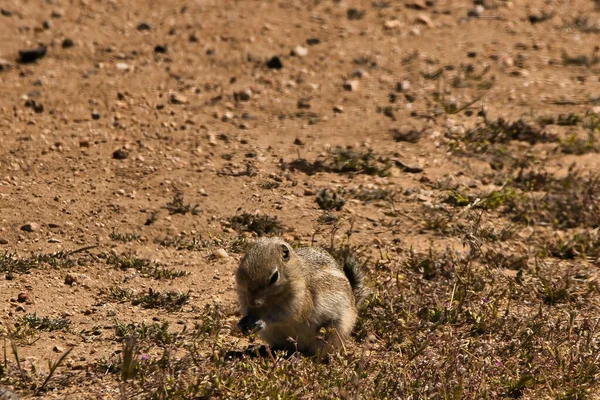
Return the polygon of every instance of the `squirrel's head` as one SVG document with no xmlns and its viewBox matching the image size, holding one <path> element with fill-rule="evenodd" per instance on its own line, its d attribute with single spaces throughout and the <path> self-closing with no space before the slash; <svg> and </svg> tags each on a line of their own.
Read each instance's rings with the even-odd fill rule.
<svg viewBox="0 0 600 400">
<path fill-rule="evenodd" d="M 289 290 L 289 284 L 294 274 L 294 265 L 299 260 L 290 245 L 281 239 L 275 238 L 261 238 L 253 243 L 243 258 L 236 272 L 235 277 L 238 288 L 246 297 L 248 306 L 252 308 L 260 308 L 269 302 L 270 296 L 274 298 Z"/>
</svg>

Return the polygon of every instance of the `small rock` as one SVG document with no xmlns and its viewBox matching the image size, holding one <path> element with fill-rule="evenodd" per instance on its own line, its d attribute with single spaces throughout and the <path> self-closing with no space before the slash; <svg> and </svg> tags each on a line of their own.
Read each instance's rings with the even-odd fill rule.
<svg viewBox="0 0 600 400">
<path fill-rule="evenodd" d="M 308 56 L 308 49 L 304 47 L 300 46 L 296 46 L 292 51 L 292 55 L 299 57 L 305 57 L 307 54 Z"/>
<path fill-rule="evenodd" d="M 343 85 L 343 88 L 348 91 L 354 91 L 358 90 L 359 82 L 356 80 L 346 80 Z"/>
<path fill-rule="evenodd" d="M 310 46 L 313 46 L 317 45 L 321 43 L 321 40 L 318 38 L 309 38 L 307 39 L 306 40 L 306 44 Z"/>
<path fill-rule="evenodd" d="M 32 63 L 45 56 L 47 51 L 47 46 L 42 45 L 37 48 L 33 49 L 27 49 L 19 50 L 19 57 L 18 61 L 21 63 Z"/>
<path fill-rule="evenodd" d="M 343 113 L 344 109 L 342 105 L 336 105 L 333 107 L 333 111 L 336 113 Z"/>
<path fill-rule="evenodd" d="M 12 67 L 12 63 L 5 59 L 0 58 L 0 71 L 2 71 L 10 69 Z"/>
<path fill-rule="evenodd" d="M 208 197 L 208 195 L 204 188 L 200 188 L 198 192 L 201 196 L 206 197 Z"/>
<path fill-rule="evenodd" d="M 296 137 L 293 143 L 293 144 L 298 145 L 304 145 L 304 141 L 301 139 L 297 137 Z"/>
<path fill-rule="evenodd" d="M 305 197 L 306 196 L 313 196 L 317 193 L 312 189 L 308 188 L 305 188 L 303 193 Z"/>
<path fill-rule="evenodd" d="M 49 240 L 48 238 L 48 243 L 62 243 L 61 240 L 60 240 L 56 238 L 50 238 Z"/>
<path fill-rule="evenodd" d="M 398 29 L 402 26 L 402 22 L 398 20 L 394 19 L 395 20 L 389 20 L 384 23 L 384 28 L 389 30 Z"/>
<path fill-rule="evenodd" d="M 1 15 L 7 17 L 11 17 L 13 14 L 13 12 L 9 10 L 5 9 L 1 9 L 0 12 Z"/>
<path fill-rule="evenodd" d="M 114 158 L 112 159 L 123 160 L 129 157 L 129 153 L 127 150 L 123 149 L 119 149 L 114 151 L 112 157 Z"/>
<path fill-rule="evenodd" d="M 69 38 L 65 38 L 62 42 L 61 46 L 63 47 L 61 48 L 70 48 L 74 46 L 74 42 L 73 40 Z"/>
<path fill-rule="evenodd" d="M 40 225 L 39 224 L 35 222 L 31 222 L 24 225 L 19 228 L 23 231 L 28 232 L 34 232 L 39 230 L 40 229 Z"/>
<path fill-rule="evenodd" d="M 138 24 L 137 29 L 139 31 L 147 31 L 151 30 L 151 26 L 147 23 L 145 22 L 141 22 L 143 23 Z"/>
<path fill-rule="evenodd" d="M 214 253 L 214 254 L 217 258 L 224 259 L 229 257 L 229 256 L 225 249 L 221 248 L 218 248 Z"/>
<path fill-rule="evenodd" d="M 51 13 L 51 18 L 58 19 L 62 18 L 64 14 L 62 10 L 53 10 Z"/>
<path fill-rule="evenodd" d="M 20 303 L 31 303 L 31 299 L 29 295 L 25 292 L 20 292 L 17 297 L 17 301 Z"/>
<path fill-rule="evenodd" d="M 232 112 L 228 111 L 224 113 L 221 119 L 221 121 L 226 122 L 232 120 L 234 118 L 234 114 Z"/>
<path fill-rule="evenodd" d="M 239 101 L 249 101 L 251 98 L 253 93 L 251 89 L 249 88 L 244 89 L 244 90 L 237 92 L 234 93 L 234 100 Z"/>
<path fill-rule="evenodd" d="M 8 240 L 4 238 L 0 238 L 0 245 L 5 245 L 9 243 L 9 241 Z"/>
<path fill-rule="evenodd" d="M 197 36 L 193 33 L 189 35 L 188 40 L 190 42 L 195 43 L 199 41 Z"/>
<path fill-rule="evenodd" d="M 91 115 L 92 119 L 95 120 L 99 120 L 101 116 L 97 111 L 93 111 Z"/>
<path fill-rule="evenodd" d="M 419 10 L 425 10 L 427 7 L 426 2 L 423 0 L 414 0 L 416 1 L 411 1 L 406 4 L 406 7 L 409 8 Z"/>
<path fill-rule="evenodd" d="M 354 8 L 349 8 L 347 11 L 347 16 L 348 20 L 359 20 L 363 18 L 365 14 L 365 11 Z"/>
<path fill-rule="evenodd" d="M 156 45 L 154 48 L 154 53 L 160 54 L 164 54 L 167 53 L 167 45 Z"/>
<path fill-rule="evenodd" d="M 57 345 L 56 345 L 53 347 L 53 351 L 57 353 L 60 353 L 64 352 L 64 349 L 61 347 Z"/>
<path fill-rule="evenodd" d="M 172 93 L 169 100 L 171 104 L 181 105 L 189 103 L 187 97 L 181 94 L 176 93 Z"/>
<path fill-rule="evenodd" d="M 356 78 L 365 78 L 369 76 L 368 72 L 362 69 L 357 69 L 353 71 L 352 71 L 350 75 L 351 77 Z"/>
<path fill-rule="evenodd" d="M 432 27 L 433 25 L 433 24 L 429 16 L 424 14 L 420 14 L 416 19 L 415 22 L 421 24 L 429 26 L 427 27 Z"/>
<path fill-rule="evenodd" d="M 127 71 L 131 68 L 130 67 L 128 64 L 124 63 L 116 63 L 115 66 L 117 70 L 123 71 Z"/>
<path fill-rule="evenodd" d="M 277 56 L 273 56 L 275 57 L 270 58 L 266 63 L 267 68 L 272 69 L 282 69 L 283 67 L 283 65 L 280 58 Z"/>
<path fill-rule="evenodd" d="M 398 92 L 404 92 L 410 89 L 411 86 L 409 81 L 405 80 L 396 82 L 395 89 Z"/>
<path fill-rule="evenodd" d="M 67 285 L 72 285 L 72 284 L 77 282 L 77 278 L 72 274 L 68 273 L 65 277 L 64 283 Z"/>
</svg>

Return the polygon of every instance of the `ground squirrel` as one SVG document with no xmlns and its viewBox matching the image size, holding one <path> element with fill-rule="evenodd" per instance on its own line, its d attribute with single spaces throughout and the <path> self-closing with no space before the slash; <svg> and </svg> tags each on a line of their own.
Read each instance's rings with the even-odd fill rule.
<svg viewBox="0 0 600 400">
<path fill-rule="evenodd" d="M 281 238 L 262 238 L 255 241 L 242 259 L 235 276 L 242 317 L 237 326 L 245 333 L 258 331 L 258 335 L 274 349 L 298 350 L 303 353 L 313 355 L 327 355 L 341 346 L 350 335 L 357 317 L 357 304 L 362 301 L 366 293 L 363 281 L 363 272 L 357 263 L 346 263 L 342 268 L 329 253 L 322 249 L 313 247 L 294 249 Z"/>
</svg>

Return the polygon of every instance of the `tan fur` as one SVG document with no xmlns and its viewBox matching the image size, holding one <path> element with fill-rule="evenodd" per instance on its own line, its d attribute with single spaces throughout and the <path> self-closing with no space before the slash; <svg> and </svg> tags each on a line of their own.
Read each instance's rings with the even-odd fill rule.
<svg viewBox="0 0 600 400">
<path fill-rule="evenodd" d="M 343 345 L 343 341 L 348 339 L 354 326 L 357 316 L 356 302 L 351 285 L 343 270 L 327 252 L 319 248 L 303 248 L 294 250 L 283 240 L 276 238 L 261 238 L 254 243 L 243 258 L 236 273 L 236 283 L 241 312 L 243 317 L 249 316 L 264 321 L 265 327 L 258 332 L 259 336 L 273 348 L 297 350 L 305 353 L 326 355 Z M 279 279 L 273 284 L 268 283 L 276 270 L 279 274 Z M 284 251 L 289 252 L 289 259 L 284 261 Z"/>
</svg>

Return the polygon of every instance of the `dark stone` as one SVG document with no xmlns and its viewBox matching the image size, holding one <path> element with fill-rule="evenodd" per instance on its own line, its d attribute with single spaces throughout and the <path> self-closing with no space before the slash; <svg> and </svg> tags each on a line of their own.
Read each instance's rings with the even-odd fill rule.
<svg viewBox="0 0 600 400">
<path fill-rule="evenodd" d="M 151 30 L 151 26 L 147 23 L 145 22 L 141 22 L 143 23 L 138 24 L 137 29 L 139 31 L 147 31 Z"/>
<path fill-rule="evenodd" d="M 70 48 L 74 46 L 74 44 L 73 40 L 69 38 L 65 38 L 62 42 L 62 48 Z"/>
<path fill-rule="evenodd" d="M 167 46 L 165 45 L 156 45 L 154 48 L 154 52 L 159 54 L 163 54 L 167 53 Z"/>
<path fill-rule="evenodd" d="M 275 57 L 270 58 L 266 63 L 267 68 L 272 69 L 282 69 L 283 67 L 283 65 L 280 58 L 277 56 L 273 56 Z"/>
<path fill-rule="evenodd" d="M 122 160 L 126 159 L 129 155 L 128 151 L 127 151 L 123 149 L 119 149 L 115 151 L 114 151 L 112 156 L 113 158 L 118 160 Z"/>
<path fill-rule="evenodd" d="M 33 49 L 27 49 L 19 50 L 19 57 L 18 61 L 21 63 L 32 63 L 45 56 L 47 51 L 47 46 L 42 45 L 37 48 Z"/>
</svg>

